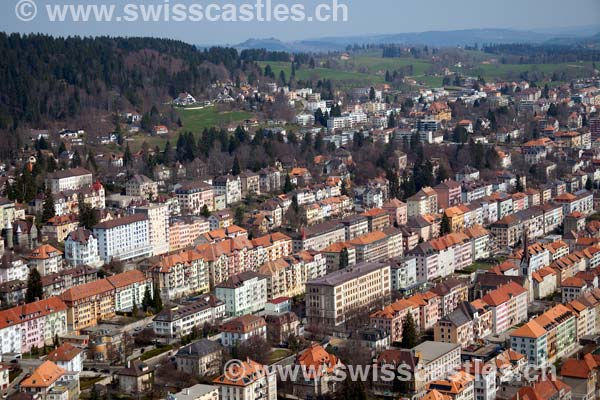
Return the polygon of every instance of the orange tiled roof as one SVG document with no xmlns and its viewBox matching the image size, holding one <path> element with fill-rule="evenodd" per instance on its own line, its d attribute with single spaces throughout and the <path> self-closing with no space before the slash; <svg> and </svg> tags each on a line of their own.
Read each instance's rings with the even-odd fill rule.
<svg viewBox="0 0 600 400">
<path fill-rule="evenodd" d="M 31 259 L 47 259 L 51 257 L 49 253 L 55 253 L 54 257 L 55 256 L 60 256 L 64 253 L 49 244 L 43 244 L 35 249 L 29 254 L 28 258 Z"/>
<path fill-rule="evenodd" d="M 39 366 L 39 367 L 35 369 L 31 375 L 26 378 L 20 383 L 20 387 L 25 388 L 47 388 L 53 384 L 64 375 L 66 371 L 51 361 L 46 361 Z"/>
</svg>

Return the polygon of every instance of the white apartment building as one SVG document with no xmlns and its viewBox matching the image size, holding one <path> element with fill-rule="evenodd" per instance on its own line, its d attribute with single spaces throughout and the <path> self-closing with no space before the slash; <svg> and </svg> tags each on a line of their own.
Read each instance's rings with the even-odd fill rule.
<svg viewBox="0 0 600 400">
<path fill-rule="evenodd" d="M 57 171 L 51 174 L 47 179 L 46 184 L 51 189 L 52 193 L 56 193 L 67 190 L 77 190 L 92 185 L 93 181 L 92 173 L 84 168 L 79 167 L 65 170 Z"/>
<path fill-rule="evenodd" d="M 29 269 L 25 260 L 22 258 L 14 254 L 14 252 L 7 252 L 0 258 L 0 284 L 11 281 L 18 280 L 23 281 L 27 281 L 29 274 Z"/>
<path fill-rule="evenodd" d="M 114 287 L 115 291 L 114 295 L 115 299 L 115 312 L 128 312 L 132 310 L 134 305 L 139 309 L 141 307 L 146 289 L 148 289 L 150 293 L 153 293 L 152 280 L 146 277 L 144 273 L 138 270 L 132 270 L 108 277 L 105 279 Z"/>
<path fill-rule="evenodd" d="M 268 299 L 268 282 L 267 278 L 252 271 L 246 271 L 232 277 L 215 287 L 215 293 L 218 298 L 224 301 L 227 316 L 239 316 L 247 314 L 252 314 L 258 311 L 263 310 Z"/>
<path fill-rule="evenodd" d="M 93 227 L 94 236 L 98 238 L 100 257 L 107 263 L 114 259 L 127 260 L 144 257 L 148 257 L 152 255 L 152 247 L 150 243 L 149 221 L 145 215 L 140 214 L 131 215 L 103 222 Z"/>
<path fill-rule="evenodd" d="M 174 338 L 179 338 L 190 334 L 194 328 L 202 328 L 205 323 L 212 324 L 225 317 L 225 304 L 214 296 L 209 294 L 200 296 L 194 303 L 167 307 L 157 314 L 153 319 L 152 326 L 156 334 L 161 337 Z"/>
<path fill-rule="evenodd" d="M 413 352 L 418 358 L 423 367 L 422 378 L 424 382 L 430 382 L 440 378 L 444 378 L 449 374 L 457 370 L 461 363 L 461 344 L 446 343 L 431 341 L 426 341 L 417 346 L 412 349 Z"/>
<path fill-rule="evenodd" d="M 98 241 L 91 231 L 84 228 L 78 228 L 67 236 L 64 243 L 65 247 L 65 259 L 67 263 L 73 266 L 88 265 L 94 267 L 100 267 L 104 263 L 99 254 Z"/>
<path fill-rule="evenodd" d="M 266 322 L 264 318 L 249 314 L 241 316 L 223 323 L 221 329 L 221 342 L 223 346 L 232 347 L 241 344 L 253 337 L 258 336 L 266 340 L 267 336 Z"/>
<path fill-rule="evenodd" d="M 141 214 L 146 216 L 148 220 L 150 239 L 150 243 L 152 247 L 152 255 L 161 255 L 169 252 L 169 208 L 167 204 L 152 203 L 146 206 L 141 206 L 134 209 L 134 214 Z"/>
<path fill-rule="evenodd" d="M 140 197 L 146 200 L 151 199 L 155 199 L 158 194 L 158 183 L 152 180 L 144 175 L 136 175 L 126 183 L 126 195 Z"/>
<path fill-rule="evenodd" d="M 212 212 L 215 208 L 214 200 L 215 194 L 213 188 L 209 184 L 202 182 L 192 182 L 175 190 L 176 197 L 179 203 L 180 211 L 184 214 L 195 215 L 199 215 L 205 205 Z"/>
<path fill-rule="evenodd" d="M 272 370 L 252 360 L 242 361 L 241 365 L 232 365 L 226 373 L 214 379 L 213 383 L 220 387 L 220 400 L 277 400 L 277 374 L 274 368 Z"/>
<path fill-rule="evenodd" d="M 240 176 L 236 177 L 230 175 L 226 175 L 214 179 L 213 183 L 213 187 L 215 196 L 225 195 L 226 203 L 228 207 L 230 204 L 239 203 L 242 199 L 242 188 Z"/>
</svg>

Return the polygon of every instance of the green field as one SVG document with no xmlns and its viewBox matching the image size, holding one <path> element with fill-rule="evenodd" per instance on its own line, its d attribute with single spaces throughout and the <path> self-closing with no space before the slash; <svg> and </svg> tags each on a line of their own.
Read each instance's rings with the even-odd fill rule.
<svg viewBox="0 0 600 400">
<path fill-rule="evenodd" d="M 190 131 L 195 134 L 201 134 L 205 128 L 215 127 L 219 128 L 224 127 L 232 123 L 239 123 L 246 119 L 253 117 L 253 114 L 243 111 L 220 112 L 213 106 L 200 109 L 178 109 L 177 111 L 181 118 L 183 126 L 182 130 Z"/>
<path fill-rule="evenodd" d="M 593 62 L 567 62 L 569 63 L 546 64 L 480 64 L 476 67 L 464 71 L 472 76 L 483 76 L 485 80 L 504 79 L 518 79 L 521 73 L 528 71 L 530 74 L 535 73 L 543 73 L 549 77 L 554 73 L 566 72 L 570 76 L 588 76 L 592 67 Z"/>
<path fill-rule="evenodd" d="M 319 67 L 314 69 L 304 68 L 296 70 L 296 80 L 310 80 L 314 82 L 318 80 L 326 79 L 339 82 L 343 86 L 357 86 L 375 84 L 384 82 L 384 77 L 360 72 L 339 70 Z M 291 73 L 291 64 L 287 62 L 258 62 L 262 69 L 268 64 L 270 65 L 276 77 L 279 77 L 280 71 L 284 71 L 287 80 Z"/>
</svg>

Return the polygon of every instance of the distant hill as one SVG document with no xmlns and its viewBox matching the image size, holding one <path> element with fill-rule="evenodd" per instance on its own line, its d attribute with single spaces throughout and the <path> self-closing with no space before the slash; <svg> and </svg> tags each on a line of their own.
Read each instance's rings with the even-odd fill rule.
<svg viewBox="0 0 600 400">
<path fill-rule="evenodd" d="M 259 48 L 275 51 L 304 52 L 314 52 L 343 51 L 348 45 L 377 44 L 392 44 L 423 45 L 443 47 L 450 47 L 489 43 L 501 44 L 516 43 L 523 43 L 538 44 L 553 40 L 576 41 L 589 34 L 591 27 L 585 30 L 577 31 L 569 31 L 565 28 L 558 32 L 540 32 L 505 29 L 478 29 L 443 31 L 432 31 L 422 32 L 358 36 L 328 37 L 285 42 L 273 38 L 265 39 L 250 39 L 233 47 L 240 49 Z"/>
</svg>

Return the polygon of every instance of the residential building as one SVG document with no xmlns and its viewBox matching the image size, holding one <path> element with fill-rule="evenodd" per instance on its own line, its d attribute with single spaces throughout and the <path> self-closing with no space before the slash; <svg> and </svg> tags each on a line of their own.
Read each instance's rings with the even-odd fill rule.
<svg viewBox="0 0 600 400">
<path fill-rule="evenodd" d="M 215 196 L 224 195 L 226 200 L 226 205 L 228 206 L 232 204 L 240 202 L 242 199 L 242 186 L 240 177 L 235 177 L 230 175 L 226 175 L 217 178 L 213 180 L 213 188 Z"/>
<path fill-rule="evenodd" d="M 195 329 L 199 329 L 203 328 L 205 324 L 214 324 L 225 317 L 225 303 L 213 295 L 207 294 L 201 296 L 191 303 L 187 304 L 167 306 L 153 318 L 152 326 L 156 334 L 161 337 L 172 338 L 179 338 L 189 335 Z"/>
<path fill-rule="evenodd" d="M 27 281 L 29 274 L 29 269 L 26 260 L 16 255 L 14 252 L 10 251 L 11 252 L 5 252 L 0 259 L 0 284 L 8 282 L 17 280 L 22 281 Z"/>
<path fill-rule="evenodd" d="M 221 329 L 221 343 L 226 347 L 233 347 L 242 343 L 255 336 L 258 336 L 266 340 L 267 336 L 266 322 L 264 318 L 252 315 L 244 315 L 231 320 L 230 320 L 222 324 Z"/>
<path fill-rule="evenodd" d="M 308 281 L 306 285 L 306 312 L 309 329 L 322 333 L 343 329 L 346 322 L 350 320 L 358 310 L 370 310 L 382 306 L 389 297 L 391 288 L 390 267 L 388 263 L 361 263 L 346 269 L 333 272 L 323 277 Z"/>
<path fill-rule="evenodd" d="M 115 372 L 115 379 L 117 380 L 119 392 L 124 393 L 142 393 L 151 391 L 154 383 L 154 367 L 146 364 L 139 360 L 132 360 L 134 361 L 129 361 L 127 367 L 126 367 Z"/>
<path fill-rule="evenodd" d="M 222 364 L 223 358 L 221 345 L 214 341 L 206 339 L 202 339 L 180 348 L 175 355 L 177 370 L 181 371 L 193 376 L 210 376 L 219 374 L 222 370 Z"/>
<path fill-rule="evenodd" d="M 63 252 L 48 244 L 43 244 L 32 251 L 27 257 L 29 267 L 37 269 L 41 276 L 43 276 L 60 272 L 63 268 Z"/>
<path fill-rule="evenodd" d="M 415 194 L 407 199 L 407 209 L 408 217 L 412 217 L 429 214 L 436 213 L 438 212 L 438 196 L 435 190 L 430 187 L 425 187 Z"/>
<path fill-rule="evenodd" d="M 220 400 L 257 400 L 261 399 L 268 400 L 277 400 L 277 372 L 249 359 L 235 365 L 230 365 L 228 370 L 224 374 L 213 380 L 213 384 L 217 385 L 220 389 Z"/>
<path fill-rule="evenodd" d="M 207 293 L 210 289 L 210 278 L 208 266 L 204 256 L 200 251 L 192 250 L 181 250 L 181 251 L 168 255 L 160 257 L 160 259 L 150 267 L 149 272 L 153 279 L 153 284 L 158 288 L 161 298 L 165 301 L 170 301 L 194 294 L 201 293 Z"/>
<path fill-rule="evenodd" d="M 84 168 L 79 167 L 70 169 L 57 171 L 49 175 L 46 182 L 47 185 L 51 190 L 53 194 L 68 190 L 72 190 L 76 191 L 82 188 L 92 185 L 93 181 L 92 173 Z"/>
<path fill-rule="evenodd" d="M 215 194 L 212 186 L 206 183 L 205 182 L 193 182 L 187 183 L 175 190 L 175 194 L 180 204 L 182 213 L 188 215 L 200 215 L 205 205 L 209 212 L 215 210 L 214 200 Z"/>
<path fill-rule="evenodd" d="M 199 236 L 210 231 L 210 225 L 209 221 L 202 217 L 196 216 L 180 216 L 178 217 L 171 218 L 168 229 L 169 236 L 169 252 L 173 252 L 191 246 Z"/>
<path fill-rule="evenodd" d="M 99 252 L 98 241 L 91 231 L 84 228 L 77 228 L 77 229 L 68 234 L 64 244 L 65 248 L 64 258 L 68 264 L 76 267 L 82 265 L 88 265 L 94 267 L 101 267 L 104 263 L 100 256 Z"/>
<path fill-rule="evenodd" d="M 161 255 L 169 252 L 169 226 L 169 206 L 165 203 L 152 203 L 148 205 L 136 207 L 134 209 L 134 214 L 144 215 L 148 222 L 148 227 L 150 244 L 152 248 L 152 255 Z"/>
<path fill-rule="evenodd" d="M 264 309 L 266 303 L 268 299 L 267 292 L 268 280 L 266 276 L 260 275 L 252 271 L 245 271 L 230 278 L 215 287 L 215 293 L 218 298 L 224 301 L 227 315 L 232 316 L 239 316 L 247 314 L 252 314 Z"/>
<path fill-rule="evenodd" d="M 107 263 L 115 259 L 123 261 L 139 258 L 147 257 L 152 255 L 152 246 L 150 240 L 149 221 L 146 215 L 140 214 L 131 215 L 102 222 L 93 227 L 93 234 L 98 240 L 100 257 Z"/>
<path fill-rule="evenodd" d="M 154 200 L 158 195 L 158 183 L 152 180 L 144 175 L 134 175 L 126 184 L 125 188 L 126 190 L 126 195 L 129 196 L 141 197 L 145 200 Z"/>
<path fill-rule="evenodd" d="M 510 282 L 495 289 L 489 292 L 482 298 L 483 302 L 489 305 L 493 314 L 493 333 L 499 333 L 504 332 L 513 326 L 527 320 L 527 306 L 529 297 L 527 289 L 526 289 L 514 281 Z"/>
</svg>

